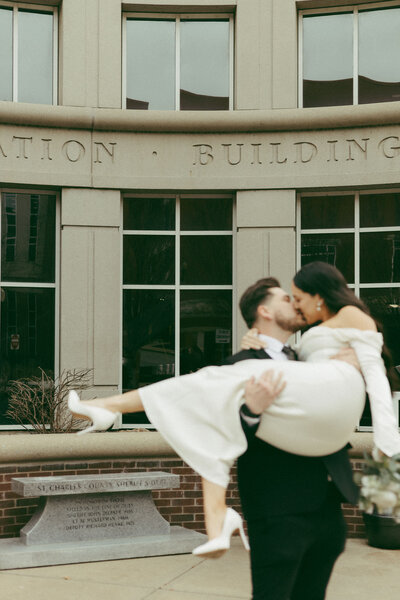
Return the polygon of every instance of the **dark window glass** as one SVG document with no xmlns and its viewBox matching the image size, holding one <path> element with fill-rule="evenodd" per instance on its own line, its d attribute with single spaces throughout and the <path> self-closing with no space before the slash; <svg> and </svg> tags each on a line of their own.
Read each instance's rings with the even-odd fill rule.
<svg viewBox="0 0 400 600">
<path fill-rule="evenodd" d="M 125 230 L 175 230 L 175 198 L 124 198 L 123 205 L 123 224 Z"/>
<path fill-rule="evenodd" d="M 181 198 L 181 231 L 224 230 L 232 230 L 232 198 Z"/>
<path fill-rule="evenodd" d="M 354 227 L 354 196 L 340 196 L 302 197 L 301 204 L 301 225 L 302 229 L 314 229 L 347 228 Z"/>
<path fill-rule="evenodd" d="M 188 21 L 182 20 L 180 26 L 181 51 L 180 58 L 180 109 L 185 110 L 229 110 L 229 21 L 220 20 L 216 21 L 206 20 L 208 21 L 194 20 Z"/>
<path fill-rule="evenodd" d="M 232 292 L 228 290 L 181 290 L 181 331 L 180 342 L 181 346 L 180 359 L 180 373 L 184 374 L 192 372 L 207 365 L 220 365 L 232 352 Z"/>
<path fill-rule="evenodd" d="M 54 377 L 55 294 L 55 289 L 22 288 L 3 287 L 1 289 L 1 349 L 0 372 L 0 423 L 9 422 L 4 415 L 7 408 L 7 386 L 9 381 L 34 376 L 40 376 L 42 368 L 50 377 Z"/>
<path fill-rule="evenodd" d="M 181 284 L 186 285 L 227 285 L 232 284 L 232 236 L 186 236 L 182 235 L 180 240 L 181 246 L 181 257 L 180 261 L 181 269 Z"/>
<path fill-rule="evenodd" d="M 387 8 L 382 10 L 360 11 L 358 19 L 359 27 L 359 72 L 358 85 L 359 103 L 367 103 L 391 101 L 400 101 L 400 8 Z"/>
<path fill-rule="evenodd" d="M 124 290 L 123 295 L 123 392 L 171 377 L 175 376 L 175 308 L 174 304 L 175 292 L 171 290 Z M 124 423 L 149 423 L 144 413 L 124 415 Z"/>
<path fill-rule="evenodd" d="M 12 193 L 4 192 L 2 196 L 2 247 L 1 276 L 3 281 L 54 283 L 55 277 L 55 196 L 36 194 Z"/>
<path fill-rule="evenodd" d="M 353 103 L 353 13 L 305 16 L 303 22 L 303 107 L 321 106 L 344 105 Z"/>
<path fill-rule="evenodd" d="M 324 234 L 314 234 L 302 235 L 301 242 L 302 265 L 316 261 L 321 261 L 326 262 L 335 266 L 342 272 L 348 283 L 354 283 L 354 235 L 350 233 L 339 233 L 335 234 L 328 233 Z"/>
<path fill-rule="evenodd" d="M 400 194 L 396 193 L 392 193 L 390 194 L 376 194 L 360 195 L 360 227 L 381 227 L 400 226 Z"/>
<path fill-rule="evenodd" d="M 379 323 L 383 329 L 385 343 L 390 352 L 394 367 L 400 368 L 400 288 L 375 288 L 373 289 L 361 289 L 360 294 L 361 298 L 368 306 L 372 315 Z M 400 391 L 400 380 L 396 381 L 394 377 L 395 388 Z"/>
<path fill-rule="evenodd" d="M 161 20 L 144 20 L 128 19 L 126 25 L 126 84 L 127 92 L 126 105 L 128 109 L 134 109 L 171 110 L 175 109 L 175 21 Z"/>
<path fill-rule="evenodd" d="M 175 240 L 174 236 L 132 235 L 125 235 L 123 241 L 123 284 L 175 284 Z"/>
<path fill-rule="evenodd" d="M 381 283 L 400 282 L 400 232 L 372 232 L 370 233 L 360 233 L 360 283 Z"/>
<path fill-rule="evenodd" d="M 13 62 L 12 58 L 13 48 L 13 14 L 12 9 L 1 7 L 0 10 L 0 101 L 11 101 L 13 92 L 12 87 L 12 68 Z"/>
</svg>

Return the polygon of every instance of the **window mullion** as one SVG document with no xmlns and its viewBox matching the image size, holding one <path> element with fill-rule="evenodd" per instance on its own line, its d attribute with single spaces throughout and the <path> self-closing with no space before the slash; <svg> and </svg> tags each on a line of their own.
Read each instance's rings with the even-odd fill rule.
<svg viewBox="0 0 400 600">
<path fill-rule="evenodd" d="M 175 56 L 176 60 L 175 65 L 175 110 L 180 110 L 180 79 L 181 75 L 180 70 L 180 25 L 181 22 L 180 17 L 176 17 L 175 38 L 175 46 L 176 44 L 175 52 Z"/>
<path fill-rule="evenodd" d="M 57 49 L 57 45 L 56 41 L 58 40 L 58 10 L 56 7 L 53 12 L 53 41 L 52 39 L 53 45 L 53 69 L 52 67 L 53 75 L 53 104 L 56 105 L 58 104 L 58 70 Z"/>
<path fill-rule="evenodd" d="M 299 108 L 303 108 L 303 15 L 301 14 L 299 15 L 298 30 L 299 47 L 298 52 L 298 104 Z"/>
<path fill-rule="evenodd" d="M 14 5 L 13 12 L 13 65 L 12 69 L 13 83 L 13 101 L 16 102 L 18 101 L 18 8 Z"/>
<path fill-rule="evenodd" d="M 232 14 L 229 19 L 229 83 L 229 110 L 234 110 L 234 63 L 235 65 L 234 58 L 234 23 Z"/>
<path fill-rule="evenodd" d="M 175 255 L 175 331 L 175 375 L 180 375 L 180 199 L 178 195 L 176 198 L 176 232 Z"/>
<path fill-rule="evenodd" d="M 122 55 L 121 59 L 122 63 L 122 108 L 127 109 L 127 18 L 124 14 L 122 21 Z"/>
<path fill-rule="evenodd" d="M 359 192 L 357 191 L 355 195 L 354 218 L 355 231 L 354 234 L 355 237 L 354 242 L 354 258 L 355 262 L 354 267 L 354 274 L 355 292 L 358 297 L 360 294 L 360 221 L 359 216 L 360 212 L 359 197 Z"/>
<path fill-rule="evenodd" d="M 359 52 L 358 35 L 358 9 L 354 9 L 353 26 L 353 106 L 358 104 L 358 57 Z"/>
</svg>

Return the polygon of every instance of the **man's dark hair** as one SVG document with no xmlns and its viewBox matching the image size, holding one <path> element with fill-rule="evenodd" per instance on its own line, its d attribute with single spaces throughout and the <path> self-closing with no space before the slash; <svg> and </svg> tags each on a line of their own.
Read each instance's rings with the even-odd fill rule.
<svg viewBox="0 0 400 600">
<path fill-rule="evenodd" d="M 265 303 L 271 294 L 271 288 L 281 287 L 279 281 L 275 278 L 269 277 L 267 278 L 263 278 L 259 280 L 247 289 L 242 296 L 239 304 L 242 316 L 249 328 L 252 328 L 257 318 L 257 309 L 259 305 Z"/>
</svg>

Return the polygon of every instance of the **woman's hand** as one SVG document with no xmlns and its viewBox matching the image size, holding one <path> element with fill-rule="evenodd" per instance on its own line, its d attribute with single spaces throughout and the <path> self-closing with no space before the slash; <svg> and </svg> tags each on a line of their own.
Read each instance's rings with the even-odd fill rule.
<svg viewBox="0 0 400 600">
<path fill-rule="evenodd" d="M 257 380 L 253 377 L 245 383 L 245 403 L 249 410 L 255 415 L 259 415 L 271 405 L 279 394 L 282 392 L 286 385 L 282 373 L 277 373 L 273 370 L 267 370 Z"/>
<path fill-rule="evenodd" d="M 249 330 L 243 337 L 241 341 L 241 349 L 244 350 L 253 349 L 257 350 L 265 348 L 266 344 L 258 338 L 258 332 L 257 328 L 253 328 Z"/>
</svg>

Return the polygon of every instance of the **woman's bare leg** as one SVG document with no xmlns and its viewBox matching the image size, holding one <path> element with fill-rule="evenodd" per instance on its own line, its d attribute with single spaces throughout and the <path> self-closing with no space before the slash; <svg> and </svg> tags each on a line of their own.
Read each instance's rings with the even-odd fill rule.
<svg viewBox="0 0 400 600">
<path fill-rule="evenodd" d="M 207 534 L 210 540 L 219 536 L 221 532 L 227 509 L 226 504 L 226 489 L 221 486 L 202 478 L 204 509 Z"/>
<path fill-rule="evenodd" d="M 122 414 L 127 413 L 139 412 L 144 411 L 144 408 L 138 390 L 132 390 L 125 393 L 107 397 L 92 399 L 94 400 L 83 401 L 82 403 L 107 409 L 113 412 L 118 412 Z M 86 415 L 76 415 L 84 418 L 88 418 Z"/>
</svg>

